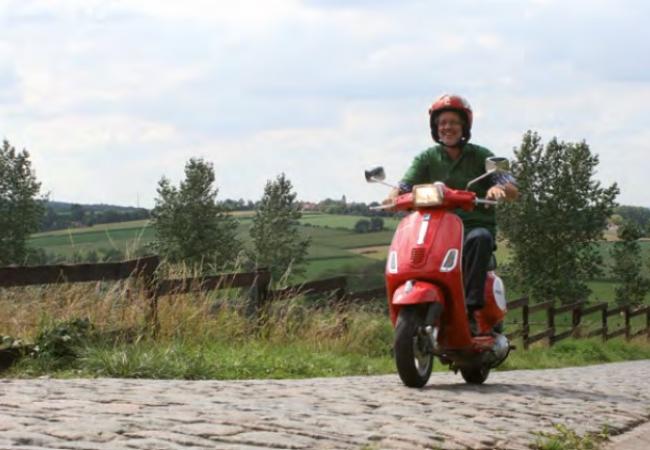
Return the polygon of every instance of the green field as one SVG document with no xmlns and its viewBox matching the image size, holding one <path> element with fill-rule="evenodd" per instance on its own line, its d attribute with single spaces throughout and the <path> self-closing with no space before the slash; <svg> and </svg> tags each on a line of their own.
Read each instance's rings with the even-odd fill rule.
<svg viewBox="0 0 650 450">
<path fill-rule="evenodd" d="M 355 216 L 313 213 L 305 214 L 301 220 L 300 233 L 311 240 L 304 275 L 293 280 L 297 282 L 339 275 L 349 276 L 352 287 L 363 287 L 380 284 L 386 252 L 397 223 L 396 218 L 384 218 L 385 226 L 389 229 L 379 232 L 360 234 L 353 231 L 356 222 L 365 217 Z M 154 232 L 147 221 L 137 221 L 98 225 L 87 228 L 80 228 L 35 234 L 29 241 L 29 245 L 34 248 L 40 248 L 50 253 L 69 257 L 75 253 L 83 253 L 93 250 L 117 249 L 131 256 L 136 249 L 154 240 Z M 613 299 L 615 284 L 606 280 L 589 282 L 593 300 Z M 243 212 L 236 215 L 239 222 L 238 236 L 245 244 L 249 244 L 249 233 L 253 212 Z M 509 260 L 509 252 L 506 245 L 500 244 L 497 250 L 497 260 L 502 264 Z M 610 262 L 609 251 L 615 243 L 604 241 L 600 244 L 602 255 L 606 263 Z M 650 259 L 650 241 L 642 241 L 641 246 L 646 259 Z M 650 267 L 644 267 L 646 275 L 650 277 Z M 517 292 L 512 292 L 510 298 L 516 298 Z"/>
<path fill-rule="evenodd" d="M 310 224 L 315 226 L 337 228 L 354 229 L 355 224 L 362 219 L 369 220 L 371 218 L 351 215 L 340 215 L 322 214 L 319 213 L 306 215 L 299 221 L 303 224 Z M 397 218 L 385 217 L 383 218 L 384 228 L 394 230 L 399 222 Z"/>
<path fill-rule="evenodd" d="M 149 220 L 138 220 L 134 221 L 130 221 L 96 225 L 91 227 L 75 228 L 38 233 L 32 235 L 32 238 L 48 237 L 73 234 L 81 234 L 90 233 L 107 230 L 112 231 L 112 230 L 129 229 L 138 229 L 147 227 L 149 223 Z"/>
<path fill-rule="evenodd" d="M 93 250 L 98 251 L 104 249 L 117 249 L 124 252 L 128 255 L 140 247 L 152 241 L 154 237 L 153 229 L 148 225 L 148 221 L 137 221 L 97 225 L 92 227 L 61 230 L 36 234 L 31 237 L 28 243 L 30 247 L 42 249 L 49 253 L 65 256 L 69 256 L 76 252 L 84 253 Z"/>
<path fill-rule="evenodd" d="M 299 230 L 301 234 L 310 239 L 310 244 L 305 274 L 294 281 L 314 279 L 337 275 L 355 275 L 369 267 L 382 267 L 376 263 L 384 259 L 385 250 L 363 256 L 353 249 L 371 246 L 387 246 L 391 240 L 393 231 L 388 231 L 360 234 L 353 231 L 354 224 L 362 217 L 354 216 L 340 216 L 320 214 L 305 215 Z M 147 221 L 126 222 L 42 233 L 34 234 L 29 241 L 29 246 L 42 249 L 48 253 L 70 257 L 76 253 L 85 253 L 92 250 L 98 251 L 110 249 L 117 249 L 130 256 L 139 248 L 151 242 L 155 237 L 154 231 Z M 252 213 L 236 215 L 239 222 L 237 235 L 245 244 L 249 244 L 249 231 L 252 221 Z M 395 220 L 391 219 L 394 227 Z"/>
</svg>

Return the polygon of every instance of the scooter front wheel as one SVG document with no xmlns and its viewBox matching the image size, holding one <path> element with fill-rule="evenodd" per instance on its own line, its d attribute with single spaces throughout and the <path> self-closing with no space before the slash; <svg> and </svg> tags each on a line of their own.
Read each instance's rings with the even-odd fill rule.
<svg viewBox="0 0 650 450">
<path fill-rule="evenodd" d="M 418 388 L 423 387 L 429 380 L 433 365 L 433 356 L 429 350 L 426 340 L 427 338 L 421 331 L 424 326 L 424 317 L 416 307 L 402 307 L 397 318 L 394 346 L 396 364 L 399 376 L 406 386 Z"/>
</svg>

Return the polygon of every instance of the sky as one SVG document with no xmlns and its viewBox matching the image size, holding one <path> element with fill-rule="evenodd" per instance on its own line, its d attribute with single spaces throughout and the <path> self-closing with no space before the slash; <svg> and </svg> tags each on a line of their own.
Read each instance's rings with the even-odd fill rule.
<svg viewBox="0 0 650 450">
<path fill-rule="evenodd" d="M 52 200 L 154 207 L 158 182 L 164 176 L 177 184 L 190 157 L 202 158 L 214 164 L 219 199 L 261 199 L 266 182 L 284 172 L 301 201 L 346 197 L 348 201 L 381 201 L 388 188 L 366 184 L 362 171 L 381 164 L 389 181 L 398 181 L 415 156 L 433 144 L 428 127 L 428 107 L 442 93 L 457 93 L 468 99 L 475 113 L 472 141 L 501 156 L 512 157 L 526 130 L 538 131 L 543 140 L 586 141 L 601 160 L 595 178 L 607 186 L 616 182 L 621 190 L 618 203 L 650 207 L 647 185 L 650 133 L 650 3 L 639 0 L 586 1 L 524 0 L 481 1 L 367 0 L 211 0 L 0 0 L 0 138 L 29 153 L 43 190 Z"/>
</svg>

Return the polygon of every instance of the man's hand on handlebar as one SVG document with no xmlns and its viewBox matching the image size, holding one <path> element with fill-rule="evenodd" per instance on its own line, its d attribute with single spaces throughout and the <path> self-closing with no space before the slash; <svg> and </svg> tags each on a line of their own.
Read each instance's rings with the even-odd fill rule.
<svg viewBox="0 0 650 450">
<path fill-rule="evenodd" d="M 494 200 L 498 201 L 506 198 L 506 191 L 504 186 L 502 185 L 496 185 L 494 186 L 493 186 L 488 190 L 486 195 L 486 199 Z"/>
<path fill-rule="evenodd" d="M 510 183 L 504 184 L 498 184 L 493 186 L 487 191 L 486 195 L 486 199 L 489 199 L 497 201 L 505 200 L 506 201 L 510 201 L 515 200 L 518 196 L 518 190 L 514 184 Z"/>
</svg>

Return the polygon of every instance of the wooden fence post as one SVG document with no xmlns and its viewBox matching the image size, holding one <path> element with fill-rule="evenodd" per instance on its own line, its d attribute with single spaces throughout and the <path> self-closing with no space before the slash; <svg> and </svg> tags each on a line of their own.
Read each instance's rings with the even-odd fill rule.
<svg viewBox="0 0 650 450">
<path fill-rule="evenodd" d="M 547 327 L 550 331 L 550 336 L 549 334 L 548 341 L 549 347 L 552 347 L 554 343 L 555 331 L 555 306 L 550 306 L 547 310 Z"/>
<path fill-rule="evenodd" d="M 530 332 L 529 323 L 529 306 L 527 302 L 526 304 L 522 306 L 522 336 L 524 349 L 528 350 L 529 346 L 528 340 Z"/>
<path fill-rule="evenodd" d="M 630 314 L 631 312 L 629 304 L 624 310 L 625 330 L 625 338 L 628 342 L 631 338 L 631 321 Z"/>
<path fill-rule="evenodd" d="M 347 291 L 347 280 L 345 277 L 342 284 L 334 293 L 336 301 L 340 302 L 341 301 L 345 298 Z"/>
<path fill-rule="evenodd" d="M 650 341 L 650 307 L 648 307 L 648 308 L 646 311 L 646 324 L 647 336 L 647 340 Z"/>
<path fill-rule="evenodd" d="M 270 289 L 271 273 L 266 269 L 261 270 L 263 271 L 259 271 L 258 278 L 258 293 L 257 291 L 258 299 L 258 306 L 264 305 L 268 299 L 270 294 Z"/>
<path fill-rule="evenodd" d="M 607 342 L 608 328 L 608 306 L 606 305 L 602 310 L 602 317 L 601 321 L 602 329 L 602 338 L 603 342 Z"/>
<path fill-rule="evenodd" d="M 158 301 L 159 295 L 156 271 L 161 261 L 157 258 L 151 266 L 146 266 L 137 269 L 143 280 L 144 284 L 144 292 L 149 301 L 149 309 L 147 315 L 147 321 L 150 327 L 152 337 L 156 338 L 158 335 L 160 330 L 160 326 L 158 314 Z"/>
<path fill-rule="evenodd" d="M 256 269 L 254 280 L 249 292 L 249 296 L 246 309 L 246 315 L 250 318 L 258 316 L 259 309 L 267 300 L 269 296 L 270 278 L 271 280 L 270 272 L 265 268 Z"/>
<path fill-rule="evenodd" d="M 580 325 L 582 316 L 582 311 L 584 304 L 585 303 L 582 303 L 576 307 L 572 312 L 572 327 L 574 330 L 574 337 L 575 335 L 575 329 Z"/>
</svg>

